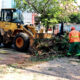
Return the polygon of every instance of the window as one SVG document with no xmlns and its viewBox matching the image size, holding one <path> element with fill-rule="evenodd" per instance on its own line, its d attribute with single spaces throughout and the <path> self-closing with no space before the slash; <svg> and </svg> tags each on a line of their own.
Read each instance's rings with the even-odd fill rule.
<svg viewBox="0 0 80 80">
<path fill-rule="evenodd" d="M 11 15 L 10 11 L 5 11 L 4 14 L 4 21 L 9 21 L 7 22 L 11 21 Z"/>
<path fill-rule="evenodd" d="M 18 10 L 17 10 L 13 12 L 13 15 L 12 22 L 17 22 L 15 23 L 19 22 L 22 23 L 23 22 L 23 18 L 22 13 Z"/>
</svg>

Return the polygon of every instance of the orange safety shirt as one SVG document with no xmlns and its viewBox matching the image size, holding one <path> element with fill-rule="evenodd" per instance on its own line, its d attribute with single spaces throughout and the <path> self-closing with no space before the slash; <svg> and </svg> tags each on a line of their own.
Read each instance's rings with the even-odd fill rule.
<svg viewBox="0 0 80 80">
<path fill-rule="evenodd" d="M 69 34 L 69 39 L 70 43 L 75 42 L 80 42 L 80 32 L 75 30 L 72 30 Z"/>
</svg>

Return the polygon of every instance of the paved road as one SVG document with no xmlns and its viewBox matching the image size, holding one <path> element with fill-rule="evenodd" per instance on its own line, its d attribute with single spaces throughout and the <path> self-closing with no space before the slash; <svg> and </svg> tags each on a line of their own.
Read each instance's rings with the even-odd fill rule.
<svg viewBox="0 0 80 80">
<path fill-rule="evenodd" d="M 19 63 L 24 62 L 24 60 L 29 58 L 31 56 L 26 52 L 21 52 L 14 50 L 16 49 L 10 48 L 0 48 L 0 64 L 10 64 L 17 63 L 21 62 Z"/>
<path fill-rule="evenodd" d="M 25 59 L 30 58 L 30 55 L 26 54 L 27 53 L 18 52 L 13 49 L 1 48 L 0 51 L 0 80 L 80 80 L 80 61 L 79 59 L 69 58 L 57 58 L 52 61 L 42 63 L 34 65 L 35 66 L 30 66 L 26 67 L 26 66 L 21 68 L 20 65 L 17 65 L 19 64 L 24 65 Z M 11 65 L 14 64 L 16 65 Z M 14 63 L 18 63 L 16 64 Z"/>
</svg>

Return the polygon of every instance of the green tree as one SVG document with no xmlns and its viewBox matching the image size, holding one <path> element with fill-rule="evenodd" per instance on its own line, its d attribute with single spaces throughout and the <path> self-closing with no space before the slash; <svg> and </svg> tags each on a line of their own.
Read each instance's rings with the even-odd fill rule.
<svg viewBox="0 0 80 80">
<path fill-rule="evenodd" d="M 41 22 L 47 27 L 50 25 L 48 24 L 58 23 L 57 16 L 59 16 L 61 13 L 61 8 L 60 8 L 58 0 L 15 0 L 17 5 L 15 6 L 17 7 L 22 10 L 23 10 L 23 11 L 27 9 L 27 11 L 30 11 L 35 12 L 39 14 L 41 14 L 40 19 Z"/>
<path fill-rule="evenodd" d="M 73 0 L 15 0 L 16 2 L 16 7 L 22 10 L 23 12 L 25 10 L 35 12 L 39 14 L 41 14 L 40 19 L 44 25 L 48 27 L 50 23 L 51 24 L 61 22 L 69 22 L 70 21 L 68 16 L 69 14 L 67 10 L 71 11 L 72 8 L 70 9 L 71 2 L 75 1 Z M 66 7 L 69 6 L 68 8 Z"/>
<path fill-rule="evenodd" d="M 70 16 L 70 21 L 71 23 L 75 23 L 79 24 L 80 22 L 80 13 L 72 13 Z"/>
<path fill-rule="evenodd" d="M 58 16 L 59 23 L 60 22 L 67 22 L 65 23 L 70 22 L 70 20 L 69 16 L 74 12 L 75 12 L 77 7 L 76 4 L 75 0 L 59 0 L 60 5 L 62 9 L 61 8 L 61 12 L 60 16 Z M 75 5 L 74 6 L 74 4 L 75 4 Z"/>
</svg>

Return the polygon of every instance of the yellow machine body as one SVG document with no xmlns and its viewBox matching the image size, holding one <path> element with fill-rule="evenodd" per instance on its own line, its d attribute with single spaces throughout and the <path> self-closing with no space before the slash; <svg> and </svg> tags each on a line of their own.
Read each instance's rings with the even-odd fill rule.
<svg viewBox="0 0 80 80">
<path fill-rule="evenodd" d="M 1 13 L 0 22 L 0 43 L 4 43 L 2 44 L 9 46 L 12 44 L 14 44 L 15 48 L 18 50 L 23 50 L 21 51 L 26 50 L 26 47 L 27 49 L 29 45 L 32 46 L 35 38 L 40 38 L 40 37 L 42 35 L 44 37 L 42 37 L 41 38 L 48 38 L 45 36 L 49 36 L 47 35 L 45 35 L 41 33 L 42 34 L 40 35 L 41 34 L 36 33 L 38 32 L 36 31 L 34 26 L 24 25 L 22 20 L 21 17 L 22 19 L 21 12 L 19 10 L 13 9 L 2 9 Z"/>
<path fill-rule="evenodd" d="M 10 30 L 14 32 L 17 28 L 17 27 L 16 23 L 7 22 L 1 21 L 0 22 L 0 28 L 4 29 L 4 31 L 6 31 Z"/>
</svg>

